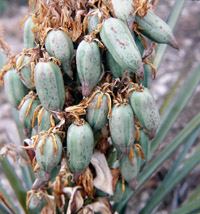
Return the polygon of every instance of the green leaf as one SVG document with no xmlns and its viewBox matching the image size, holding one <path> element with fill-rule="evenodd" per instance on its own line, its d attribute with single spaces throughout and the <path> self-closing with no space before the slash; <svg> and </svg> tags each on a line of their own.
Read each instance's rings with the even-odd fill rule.
<svg viewBox="0 0 200 214">
<path fill-rule="evenodd" d="M 167 22 L 168 24 L 171 28 L 173 30 L 177 22 L 183 8 L 185 1 L 186 0 L 176 0 L 173 6 L 173 8 L 172 8 Z M 166 50 L 167 45 L 163 44 L 159 44 L 157 47 L 156 51 L 156 55 L 154 59 L 154 61 L 153 63 L 156 68 L 158 68 Z"/>
<path fill-rule="evenodd" d="M 16 214 L 14 213 L 16 212 L 12 213 L 0 202 L 0 213 L 3 214 Z"/>
<path fill-rule="evenodd" d="M 8 205 L 9 205 L 10 209 L 14 211 L 15 209 L 16 212 L 14 213 L 19 213 L 19 209 L 14 205 L 12 200 L 11 200 L 9 196 L 5 190 L 5 188 L 3 188 L 1 181 L 0 184 L 0 197 L 3 197 L 3 199 Z M 0 199 L 1 202 L 2 200 L 2 199 Z"/>
<path fill-rule="evenodd" d="M 196 189 L 195 190 L 189 199 L 188 202 L 192 202 L 198 199 L 200 199 L 200 186 Z"/>
<path fill-rule="evenodd" d="M 200 213 L 200 199 L 197 200 L 192 202 L 191 202 L 185 205 L 171 213 L 172 214 L 196 214 Z"/>
<path fill-rule="evenodd" d="M 180 165 L 186 154 L 193 144 L 198 136 L 200 129 L 197 129 L 193 135 L 190 138 L 184 147 L 181 153 L 178 157 L 177 159 L 168 173 L 164 180 L 156 190 L 147 203 L 144 208 L 141 212 L 142 214 L 149 213 L 155 209 L 164 198 L 169 192 L 170 186 L 173 186 L 174 182 L 175 181 L 177 176 L 180 172 L 180 169 L 178 172 L 178 169 Z"/>
<path fill-rule="evenodd" d="M 17 197 L 18 200 L 25 212 L 26 213 L 27 213 L 26 208 L 26 192 L 22 184 L 22 183 L 16 173 L 14 169 L 11 165 L 7 158 L 6 157 L 2 159 L 0 159 L 0 162 L 2 169 L 10 184 Z"/>
<path fill-rule="evenodd" d="M 161 143 L 165 137 L 175 121 L 180 114 L 183 109 L 191 97 L 197 86 L 200 80 L 200 64 L 195 71 L 191 76 L 190 78 L 185 85 L 183 85 L 182 89 L 178 95 L 178 97 L 176 101 L 169 112 L 165 119 L 163 121 L 154 139 L 152 140 L 151 145 L 152 146 L 151 150 L 151 154 L 154 152 Z"/>
</svg>

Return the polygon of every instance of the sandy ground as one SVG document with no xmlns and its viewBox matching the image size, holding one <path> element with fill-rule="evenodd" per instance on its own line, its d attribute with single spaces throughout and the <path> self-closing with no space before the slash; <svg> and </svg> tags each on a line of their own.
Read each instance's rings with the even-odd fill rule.
<svg viewBox="0 0 200 214">
<path fill-rule="evenodd" d="M 180 18 L 175 29 L 175 34 L 181 51 L 174 50 L 169 46 L 157 72 L 157 78 L 153 81 L 152 90 L 158 105 L 161 106 L 169 90 L 177 79 L 182 69 L 189 63 L 189 67 L 182 82 L 182 85 L 187 80 L 192 72 L 199 62 L 200 56 L 200 12 L 199 14 L 200 6 L 200 2 L 187 1 L 183 10 Z M 6 13 L 0 17 L 0 27 L 5 29 L 6 40 L 12 48 L 12 52 L 15 54 L 19 53 L 22 49 L 23 31 L 18 28 L 19 24 L 26 13 L 26 9 L 24 6 L 19 8 L 14 6 Z M 8 139 L 14 140 L 19 146 L 19 141 L 14 121 L 12 117 L 10 104 L 8 103 L 2 87 L 0 85 L 0 145 L 10 142 Z M 130 201 L 127 212 L 127 214 L 136 214 L 145 204 L 158 185 L 163 179 L 174 160 L 175 156 L 169 159 L 155 176 L 150 180 L 143 191 L 137 197 Z M 174 193 L 182 191 L 181 200 L 188 197 L 192 189 L 193 189 L 200 184 L 200 180 L 198 176 L 200 171 L 200 167 L 197 167 L 190 176 L 186 179 L 165 199 L 156 212 L 158 214 L 167 214 L 176 207 L 172 206 L 174 200 L 178 198 L 173 197 Z M 200 85 L 194 95 L 179 118 L 174 125 L 173 128 L 164 141 L 157 153 L 166 146 L 187 123 L 199 112 L 200 106 Z M 166 20 L 170 10 L 174 2 L 173 0 L 162 0 L 159 4 L 155 12 L 162 18 Z M 7 185 L 5 179 L 1 180 Z"/>
</svg>

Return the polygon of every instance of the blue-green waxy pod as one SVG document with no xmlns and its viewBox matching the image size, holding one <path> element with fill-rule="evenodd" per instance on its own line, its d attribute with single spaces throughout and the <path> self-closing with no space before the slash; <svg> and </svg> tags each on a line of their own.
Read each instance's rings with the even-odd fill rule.
<svg viewBox="0 0 200 214">
<path fill-rule="evenodd" d="M 26 49 L 30 49 L 35 47 L 36 46 L 35 39 L 35 35 L 32 31 L 33 27 L 35 27 L 35 25 L 32 20 L 32 17 L 29 17 L 26 21 L 24 27 L 24 34 L 23 38 L 24 48 Z"/>
<path fill-rule="evenodd" d="M 135 18 L 135 16 L 133 16 L 135 10 L 134 8 L 134 4 L 133 0 L 103 0 L 103 1 L 110 10 L 112 13 L 114 17 L 116 17 L 124 22 L 129 28 L 132 33 L 133 30 L 133 25 Z"/>
<path fill-rule="evenodd" d="M 108 67 L 112 73 L 115 79 L 116 78 L 122 78 L 124 74 L 124 73 L 126 70 L 124 69 L 118 64 L 110 53 L 111 52 L 107 51 L 106 54 L 107 63 Z"/>
<path fill-rule="evenodd" d="M 132 165 L 129 158 L 129 154 L 123 156 L 121 160 L 120 161 L 120 172 L 123 177 L 125 180 L 126 181 L 127 181 L 130 185 L 132 181 L 137 178 L 138 174 L 140 170 L 141 162 L 141 158 L 134 149 L 134 156 Z"/>
<path fill-rule="evenodd" d="M 144 80 L 140 79 L 140 83 L 145 87 L 150 89 L 151 87 L 152 82 L 153 78 L 153 70 L 150 65 L 146 64 L 144 66 L 144 75 L 143 79 Z"/>
<path fill-rule="evenodd" d="M 98 16 L 98 12 L 100 11 L 97 10 L 91 10 L 87 20 L 87 26 L 88 32 L 89 34 L 98 29 L 99 20 Z"/>
<path fill-rule="evenodd" d="M 40 124 L 38 124 L 38 131 L 40 132 L 44 130 L 48 131 L 52 126 L 51 123 L 51 113 L 50 113 L 45 109 L 44 108 L 44 112 L 41 119 Z M 42 110 L 41 108 L 40 112 Z"/>
<path fill-rule="evenodd" d="M 67 154 L 68 164 L 70 169 L 74 174 L 76 180 L 81 173 L 89 164 L 91 160 L 93 151 L 94 141 L 93 131 L 88 123 L 81 120 L 80 122 L 76 121 L 72 124 L 70 126 L 68 129 L 67 134 Z"/>
<path fill-rule="evenodd" d="M 107 119 L 108 112 L 109 110 L 108 103 L 108 99 L 106 95 L 103 95 L 102 99 L 101 97 L 101 104 L 99 108 L 97 109 L 95 109 L 97 106 L 99 96 L 101 96 L 101 94 L 99 93 L 97 94 L 96 94 L 93 100 L 90 104 L 87 110 L 86 118 L 91 127 L 96 131 L 102 129 L 106 124 L 108 120 Z"/>
<path fill-rule="evenodd" d="M 32 102 L 32 101 L 32 97 L 28 97 L 23 104 L 20 109 L 19 115 L 20 121 L 22 124 L 24 128 L 24 132 L 26 136 L 30 137 L 32 131 L 32 127 L 33 115 L 36 108 L 40 103 L 41 102 L 37 99 L 36 99 Z M 29 108 L 31 106 L 30 111 L 28 114 Z M 37 123 L 37 121 L 35 124 L 36 127 Z M 33 102 L 31 103 L 33 104 L 30 103 Z"/>
<path fill-rule="evenodd" d="M 124 185 L 125 188 L 123 193 L 122 186 L 122 181 L 120 180 L 119 179 L 115 187 L 114 194 L 111 199 L 112 200 L 116 203 L 118 203 L 126 199 L 128 195 L 132 192 L 132 190 L 129 185 L 125 182 Z"/>
<path fill-rule="evenodd" d="M 76 57 L 76 61 L 78 74 L 82 87 L 82 94 L 87 97 L 91 92 L 91 90 L 95 87 L 99 80 L 101 75 L 101 56 L 99 48 L 97 43 L 84 40 L 79 44 L 77 51 Z"/>
<path fill-rule="evenodd" d="M 177 49 L 178 49 L 178 45 L 170 27 L 170 26 L 159 17 L 156 15 L 150 10 L 148 10 L 147 14 L 142 18 L 140 18 L 137 14 L 136 16 L 136 20 L 138 24 L 141 28 L 143 28 L 140 32 L 147 37 L 153 41 L 157 43 L 164 43 L 169 45 Z"/>
<path fill-rule="evenodd" d="M 22 99 L 27 95 L 29 91 L 22 82 L 18 74 L 16 69 L 11 69 L 6 72 L 4 76 L 4 84 L 5 92 L 7 96 L 8 100 L 11 104 L 13 106 L 16 108 L 18 107 Z"/>
<path fill-rule="evenodd" d="M 46 200 L 45 196 L 40 193 L 33 193 L 35 194 L 31 196 L 28 206 L 28 210 L 31 212 L 37 213 L 42 211 L 43 208 L 46 204 L 47 203 Z"/>
<path fill-rule="evenodd" d="M 56 134 L 51 134 L 49 135 L 43 135 L 40 137 L 36 147 L 35 154 L 36 152 L 36 158 L 37 162 L 41 169 L 48 173 L 51 173 L 54 168 L 60 163 L 62 154 L 62 143 L 60 137 Z"/>
<path fill-rule="evenodd" d="M 124 22 L 116 18 L 109 18 L 104 21 L 104 22 L 102 27 L 100 31 L 100 36 L 102 41 L 115 60 L 123 69 L 128 70 L 137 74 L 140 75 L 140 69 L 142 69 L 142 59 L 139 51 L 136 45 L 132 35 L 127 26 Z"/>
<path fill-rule="evenodd" d="M 146 163 L 147 163 L 149 159 L 151 146 L 151 141 L 150 143 L 149 138 L 147 134 L 141 129 L 140 128 L 140 133 L 139 142 L 138 142 L 142 147 L 144 153 L 145 159 L 144 161 L 142 158 L 141 162 L 143 163 L 141 163 L 143 167 Z"/>
<path fill-rule="evenodd" d="M 37 93 L 41 102 L 42 106 L 48 110 L 53 110 L 55 111 L 62 110 L 65 102 L 65 93 L 63 77 L 60 69 L 58 65 L 53 62 L 38 62 L 34 70 L 34 80 Z"/>
<path fill-rule="evenodd" d="M 20 75 L 22 81 L 24 85 L 28 88 L 33 88 L 34 86 L 34 85 L 31 81 L 31 67 L 30 63 L 29 65 L 24 66 L 24 65 L 30 62 L 31 58 L 32 57 L 26 56 L 19 56 L 16 62 L 16 68 L 18 71 Z M 24 67 L 20 69 L 21 65 L 22 67 L 23 65 Z"/>
<path fill-rule="evenodd" d="M 142 40 L 141 36 L 135 33 L 134 36 L 135 34 L 135 42 L 141 55 L 142 56 L 143 56 L 144 50 L 144 42 Z"/>
<path fill-rule="evenodd" d="M 73 77 L 73 73 L 71 69 L 71 64 L 74 52 L 73 44 L 71 39 L 64 31 L 60 30 L 51 30 L 47 35 L 45 41 L 45 46 L 47 51 L 49 55 L 54 57 L 61 61 L 61 67 L 66 74 L 70 77 L 72 78 Z"/>
<path fill-rule="evenodd" d="M 142 126 L 148 131 L 148 134 L 150 138 L 153 138 L 155 135 L 157 129 L 158 129 L 160 121 L 160 117 L 159 112 L 152 94 L 150 90 L 148 88 L 144 88 L 144 90 L 140 91 L 135 91 L 131 94 L 130 99 L 131 105 L 133 109 L 133 110 Z"/>
<path fill-rule="evenodd" d="M 124 104 L 119 106 L 117 105 L 113 106 L 111 115 L 109 119 L 109 126 L 113 144 L 119 152 L 126 153 L 128 153 L 134 142 L 135 138 L 134 115 L 131 106 L 128 104 Z"/>
</svg>

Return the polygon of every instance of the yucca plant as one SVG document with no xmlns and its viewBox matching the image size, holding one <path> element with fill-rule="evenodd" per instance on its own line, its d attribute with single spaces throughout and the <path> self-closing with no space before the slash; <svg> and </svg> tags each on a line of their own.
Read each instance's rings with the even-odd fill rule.
<svg viewBox="0 0 200 214">
<path fill-rule="evenodd" d="M 24 27 L 24 50 L 16 56 L 11 56 L 7 45 L 1 37 L 1 68 L 1 81 L 4 86 L 7 97 L 13 107 L 13 112 L 21 139 L 23 149 L 21 153 L 12 145 L 5 145 L 1 150 L 1 166 L 21 206 L 17 207 L 10 198 L 4 186 L 0 184 L 0 205 L 1 213 L 106 213 L 125 213 L 128 202 L 132 196 L 137 196 L 145 183 L 167 159 L 183 145 L 184 146 L 164 180 L 140 213 L 145 214 L 152 213 L 170 191 L 191 172 L 200 161 L 200 148 L 197 146 L 195 153 L 188 159 L 184 159 L 187 153 L 194 143 L 199 133 L 200 125 L 200 114 L 196 115 L 159 155 L 152 159 L 154 153 L 169 131 L 191 96 L 200 80 L 200 65 L 180 91 L 176 93 L 180 81 L 181 75 L 159 112 L 150 89 L 151 80 L 156 77 L 156 71 L 165 52 L 166 44 L 178 49 L 178 45 L 172 31 L 184 5 L 184 0 L 177 0 L 174 4 L 168 20 L 168 24 L 153 13 L 157 1 L 118 0 L 88 1 L 29 0 L 29 12 L 23 21 Z M 200 212 L 199 197 L 199 188 L 189 201 L 172 213 L 196 213 Z M 24 163 L 20 168 L 25 181 L 21 182 L 12 165 L 10 158 Z M 153 41 L 148 48 L 146 37 Z M 164 43 L 155 48 L 155 43 Z M 6 55 L 8 60 L 6 64 Z"/>
</svg>

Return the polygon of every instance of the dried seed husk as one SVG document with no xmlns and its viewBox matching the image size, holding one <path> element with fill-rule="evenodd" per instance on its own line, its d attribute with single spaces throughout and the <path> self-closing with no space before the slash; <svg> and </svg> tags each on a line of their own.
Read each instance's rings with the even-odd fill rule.
<svg viewBox="0 0 200 214">
<path fill-rule="evenodd" d="M 122 104 L 124 105 L 116 106 L 118 105 L 113 106 L 111 115 L 109 119 L 109 126 L 112 139 L 113 145 L 118 151 L 124 153 L 128 153 L 134 142 L 135 138 L 134 115 L 131 106 L 128 104 Z"/>
<path fill-rule="evenodd" d="M 34 100 L 33 103 L 31 104 L 31 101 L 32 101 L 32 97 L 25 98 L 26 99 L 22 106 L 21 107 L 19 113 L 20 122 L 20 121 L 24 128 L 24 132 L 27 137 L 30 137 L 31 136 L 31 132 L 32 132 L 32 121 L 33 121 L 33 114 L 34 114 L 34 111 L 38 105 L 40 105 L 40 101 L 37 99 Z M 30 113 L 28 114 L 28 110 L 29 110 L 30 105 L 31 105 L 31 108 L 30 108 Z M 35 122 L 35 126 L 37 126 L 37 121 Z M 27 114 L 28 114 L 28 117 Z M 27 116 L 27 117 L 26 116 Z"/>
<path fill-rule="evenodd" d="M 9 69 L 4 75 L 4 84 L 5 92 L 7 96 L 8 100 L 11 104 L 13 106 L 16 108 L 18 107 L 22 99 L 27 95 L 29 91 L 22 82 L 18 74 L 16 69 Z"/>
<path fill-rule="evenodd" d="M 100 35 L 101 39 L 106 47 L 113 57 L 123 69 L 128 70 L 137 74 L 140 75 L 140 70 L 142 66 L 142 59 L 139 51 L 136 45 L 132 35 L 127 26 L 120 20 L 116 18 L 110 18 L 105 20 L 102 27 L 100 31 Z"/>
<path fill-rule="evenodd" d="M 31 65 L 26 65 L 28 66 L 25 66 L 19 71 L 22 77 L 21 80 L 26 87 L 28 88 L 32 88 L 34 87 L 31 81 Z M 20 61 L 21 61 L 22 57 L 23 57 L 23 60 L 19 67 L 20 67 L 30 62 L 31 58 L 32 57 L 27 56 L 19 56 L 16 62 L 16 66 L 17 70 L 18 68 L 17 66 Z"/>
<path fill-rule="evenodd" d="M 141 159 L 140 157 L 134 149 L 134 154 L 133 163 L 130 162 L 129 154 L 123 156 L 121 160 L 120 161 L 120 172 L 123 177 L 125 180 L 126 181 L 127 181 L 130 185 L 132 181 L 137 178 L 138 174 L 140 170 L 141 163 Z"/>
<path fill-rule="evenodd" d="M 35 35 L 32 31 L 32 30 L 35 26 L 35 25 L 32 20 L 32 17 L 29 17 L 26 21 L 24 27 L 24 31 L 23 40 L 24 48 L 26 49 L 30 49 L 35 47 L 36 46 L 35 39 Z"/>
<path fill-rule="evenodd" d="M 142 91 L 133 91 L 130 97 L 131 107 L 132 105 L 133 110 L 137 117 L 139 121 L 142 125 L 148 132 L 149 137 L 152 138 L 154 137 L 157 129 L 158 129 L 160 122 L 160 117 L 158 109 L 153 96 L 151 92 L 148 88 L 144 88 L 144 90 Z"/>
<path fill-rule="evenodd" d="M 77 68 L 78 74 L 82 87 L 82 94 L 87 97 L 91 92 L 91 91 L 96 85 L 100 79 L 101 73 L 101 56 L 99 48 L 97 43 L 89 41 L 83 40 L 79 45 L 77 50 L 76 59 Z"/>
<path fill-rule="evenodd" d="M 142 158 L 141 163 L 142 167 L 143 166 L 147 163 L 149 159 L 151 146 L 151 141 L 150 143 L 149 138 L 147 134 L 141 129 L 140 130 L 140 135 L 139 142 L 138 142 L 142 147 L 144 153 L 145 159 L 144 161 Z"/>
<path fill-rule="evenodd" d="M 108 112 L 109 110 L 108 103 L 108 99 L 106 95 L 103 95 L 103 96 L 101 100 L 101 104 L 99 108 L 97 109 L 94 108 L 97 107 L 98 99 L 100 95 L 100 93 L 99 93 L 97 94 L 96 94 L 93 100 L 90 104 L 87 110 L 86 118 L 91 127 L 95 130 L 94 131 L 102 129 L 106 124 L 108 120 L 107 119 Z"/>
<path fill-rule="evenodd" d="M 40 196 L 36 195 L 38 194 L 36 192 L 31 198 L 29 203 L 28 210 L 32 212 L 40 212 L 46 204 L 46 200 L 44 195 Z"/>
<path fill-rule="evenodd" d="M 69 126 L 67 133 L 67 153 L 68 163 L 70 170 L 74 173 L 75 179 L 79 176 L 84 169 L 88 166 L 91 160 L 93 151 L 94 143 L 94 139 L 93 132 L 90 126 L 87 122 L 82 122 L 84 123 L 80 124 L 76 121 L 74 123 Z"/>
<path fill-rule="evenodd" d="M 36 154 L 36 159 L 41 169 L 48 173 L 51 173 L 54 168 L 59 164 L 61 160 L 62 150 L 62 143 L 60 137 L 56 134 L 52 134 L 50 135 L 44 135 L 40 137 L 35 150 Z M 53 136 L 54 135 L 55 139 L 55 142 Z M 55 145 L 56 142 L 56 147 Z M 57 146 L 57 150 L 56 148 Z"/>
<path fill-rule="evenodd" d="M 71 68 L 71 64 L 74 52 L 74 49 L 73 44 L 71 39 L 64 31 L 60 30 L 51 30 L 50 33 L 49 31 L 45 40 L 45 46 L 47 51 L 49 55 L 54 57 L 58 59 L 61 63 L 61 67 L 66 74 L 70 77 L 72 78 L 73 77 L 73 73 Z"/>
<path fill-rule="evenodd" d="M 48 110 L 53 110 L 55 111 L 62 110 L 65 102 L 65 93 L 63 77 L 60 69 L 58 65 L 53 62 L 49 61 L 51 62 L 38 62 L 34 70 L 34 80 L 37 93 L 41 102 L 42 106 Z"/>
<path fill-rule="evenodd" d="M 174 48 L 178 49 L 178 45 L 170 27 L 170 26 L 159 17 L 156 15 L 150 10 L 148 10 L 147 14 L 143 17 L 142 18 L 137 15 L 136 16 L 136 20 L 139 26 L 144 29 L 139 30 L 141 33 L 153 41 L 157 43 L 162 43 L 167 44 L 173 47 Z"/>
</svg>

